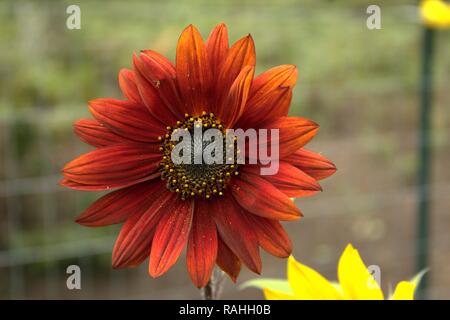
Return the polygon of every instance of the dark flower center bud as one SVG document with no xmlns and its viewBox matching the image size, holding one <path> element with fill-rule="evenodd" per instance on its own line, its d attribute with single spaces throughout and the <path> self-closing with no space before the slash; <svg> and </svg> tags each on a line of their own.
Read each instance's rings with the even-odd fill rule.
<svg viewBox="0 0 450 320">
<path fill-rule="evenodd" d="M 226 131 L 220 120 L 212 113 L 203 112 L 201 116 L 196 117 L 185 114 L 185 121 L 177 121 L 176 127 L 167 127 L 167 134 L 163 137 L 159 137 L 161 145 L 160 149 L 163 154 L 163 158 L 160 164 L 161 178 L 166 181 L 166 186 L 170 191 L 178 193 L 183 200 L 193 196 L 208 199 L 215 195 L 222 196 L 232 176 L 238 175 L 237 155 L 238 151 L 235 138 L 227 136 Z M 175 156 L 183 158 L 183 162 L 174 159 Z M 212 131 L 216 135 L 211 135 Z"/>
</svg>

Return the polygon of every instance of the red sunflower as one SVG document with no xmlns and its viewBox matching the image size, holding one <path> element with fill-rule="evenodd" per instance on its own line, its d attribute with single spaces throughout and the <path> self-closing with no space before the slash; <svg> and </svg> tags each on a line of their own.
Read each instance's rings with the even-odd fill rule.
<svg viewBox="0 0 450 320">
<path fill-rule="evenodd" d="M 82 119 L 75 123 L 75 133 L 84 141 L 97 149 L 74 159 L 64 167 L 62 185 L 73 189 L 94 191 L 118 189 L 98 199 L 76 221 L 84 226 L 104 226 L 124 222 L 113 250 L 112 263 L 114 268 L 135 267 L 149 257 L 149 274 L 154 277 L 162 276 L 177 260 L 187 245 L 187 267 L 193 282 L 198 288 L 206 285 L 216 264 L 235 281 L 243 264 L 258 274 L 262 271 L 259 246 L 275 256 L 285 258 L 291 254 L 291 242 L 279 221 L 296 220 L 303 215 L 290 198 L 311 195 L 321 190 L 317 181 L 333 174 L 336 169 L 332 162 L 318 154 L 302 148 L 316 133 L 319 125 L 304 118 L 287 116 L 298 71 L 294 65 L 281 65 L 254 77 L 254 69 L 256 60 L 253 40 L 250 34 L 229 47 L 226 25 L 220 23 L 211 33 L 205 43 L 196 27 L 190 25 L 184 30 L 178 42 L 175 64 L 157 52 L 145 50 L 133 56 L 133 70 L 122 69 L 119 74 L 119 84 L 126 100 L 96 99 L 89 103 L 89 108 L 95 120 Z M 171 162 L 169 135 L 180 128 L 190 131 L 192 122 L 200 119 L 208 126 L 224 130 L 230 128 L 279 129 L 279 172 L 274 175 L 260 175 L 258 164 L 220 165 L 178 165 Z"/>
</svg>

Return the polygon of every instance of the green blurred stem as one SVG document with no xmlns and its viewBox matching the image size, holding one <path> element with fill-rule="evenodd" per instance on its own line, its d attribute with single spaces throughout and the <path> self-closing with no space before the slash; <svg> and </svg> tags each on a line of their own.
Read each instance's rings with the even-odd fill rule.
<svg viewBox="0 0 450 320">
<path fill-rule="evenodd" d="M 421 75 L 420 92 L 420 117 L 419 146 L 418 186 L 419 190 L 418 199 L 417 240 L 417 259 L 416 263 L 417 273 L 428 267 L 429 263 L 429 211 L 431 199 L 430 184 L 431 162 L 431 118 L 432 96 L 432 70 L 433 58 L 434 36 L 434 31 L 429 28 L 425 28 L 423 34 Z M 424 275 L 417 296 L 420 299 L 426 299 L 428 287 L 427 275 Z"/>
<path fill-rule="evenodd" d="M 202 291 L 202 296 L 204 300 L 214 300 L 214 295 L 213 293 L 214 289 L 212 281 L 210 280 L 205 287 L 201 289 Z"/>
<path fill-rule="evenodd" d="M 218 300 L 221 294 L 223 287 L 224 276 L 224 272 L 215 268 L 212 273 L 209 281 L 206 286 L 200 289 L 201 291 L 202 298 L 205 300 Z"/>
</svg>

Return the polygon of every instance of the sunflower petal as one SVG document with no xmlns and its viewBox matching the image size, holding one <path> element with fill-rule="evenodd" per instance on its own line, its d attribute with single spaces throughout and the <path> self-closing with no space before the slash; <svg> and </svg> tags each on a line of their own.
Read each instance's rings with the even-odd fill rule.
<svg viewBox="0 0 450 320">
<path fill-rule="evenodd" d="M 292 245 L 290 240 L 286 232 L 282 226 L 278 221 L 264 218 L 251 214 L 248 215 L 249 222 L 253 227 L 253 229 L 258 239 L 258 242 L 262 248 L 271 254 L 278 257 L 285 258 L 289 257 L 292 251 Z"/>
<path fill-rule="evenodd" d="M 140 142 L 158 142 L 158 136 L 165 134 L 165 128 L 155 119 L 151 115 L 145 108 L 132 102 L 113 99 L 96 99 L 89 102 L 89 108 L 94 117 L 101 123 L 117 134 L 126 138 Z"/>
<path fill-rule="evenodd" d="M 234 185 L 232 185 L 232 193 L 237 202 L 245 209 L 253 214 L 271 219 L 282 220 L 297 220 L 303 215 L 291 199 L 273 185 L 257 175 L 242 172 L 234 181 Z"/>
<path fill-rule="evenodd" d="M 278 291 L 265 288 L 267 289 L 263 289 L 264 295 L 266 300 L 296 300 L 295 296 L 293 295 Z"/>
<path fill-rule="evenodd" d="M 221 120 L 228 126 L 226 127 L 231 127 L 242 114 L 244 110 L 246 103 L 250 87 L 253 77 L 254 71 L 254 67 L 246 66 L 242 70 L 232 85 L 224 106 L 221 109 L 218 115 Z"/>
<path fill-rule="evenodd" d="M 146 67 L 151 68 L 149 69 L 145 68 L 144 70 L 149 70 L 152 76 L 157 75 L 166 75 L 171 78 L 176 78 L 176 69 L 172 62 L 167 58 L 163 55 L 155 51 L 151 50 L 141 50 L 140 57 L 144 59 L 146 63 L 151 63 Z M 149 80 L 157 80 L 150 77 L 149 76 Z M 150 70 L 153 68 L 155 68 L 154 70 Z M 144 76 L 148 76 L 145 73 Z"/>
<path fill-rule="evenodd" d="M 208 104 L 207 97 L 209 93 L 211 82 L 211 73 L 205 46 L 199 31 L 193 25 L 189 25 L 182 33 L 179 40 L 176 52 L 176 74 L 178 83 L 182 97 L 188 106 L 186 106 L 188 113 L 196 115 L 207 109 Z"/>
<path fill-rule="evenodd" d="M 277 118 L 283 116 L 287 116 L 292 97 L 292 90 L 296 83 L 298 72 L 296 66 L 292 65 L 282 65 L 270 69 L 255 78 L 252 84 L 245 112 L 241 126 L 244 127 L 253 127 L 272 118 Z"/>
<path fill-rule="evenodd" d="M 252 37 L 249 35 L 237 41 L 228 51 L 228 53 L 222 65 L 216 84 L 215 93 L 216 91 L 216 98 L 215 103 L 211 106 L 214 113 L 218 114 L 231 86 L 244 67 L 249 66 L 255 67 L 256 57 L 254 43 Z"/>
<path fill-rule="evenodd" d="M 261 259 L 259 254 L 258 241 L 252 229 L 248 224 L 246 217 L 246 213 L 235 203 L 231 196 L 225 194 L 222 201 L 215 201 L 211 202 L 211 213 L 217 226 L 218 232 L 221 238 L 225 243 L 249 269 L 256 273 L 260 274 L 261 270 Z"/>
<path fill-rule="evenodd" d="M 152 174 L 156 172 L 159 165 L 159 161 L 161 156 L 158 151 L 158 145 L 124 144 L 120 144 L 95 150 L 80 156 L 70 162 L 64 167 L 63 172 L 65 178 L 76 183 L 94 186 L 102 186 L 107 189 L 118 186 L 124 186 L 136 183 L 150 179 Z"/>
<path fill-rule="evenodd" d="M 103 125 L 96 120 L 86 119 L 80 119 L 74 123 L 74 131 L 77 136 L 84 142 L 98 148 L 126 142 L 130 142 L 130 140 L 115 133 Z"/>
<path fill-rule="evenodd" d="M 131 101 L 139 104 L 143 103 L 136 84 L 136 81 L 134 73 L 132 70 L 125 69 L 121 69 L 118 76 L 119 86 L 122 92 L 127 99 Z"/>
<path fill-rule="evenodd" d="M 283 160 L 285 160 L 298 168 L 310 176 L 317 180 L 321 180 L 326 178 L 332 175 L 337 170 L 335 165 L 329 160 L 323 156 L 319 154 L 303 148 L 298 150 L 294 153 L 288 156 Z"/>
<path fill-rule="evenodd" d="M 248 107 L 251 109 L 256 108 L 260 105 L 264 104 L 277 90 L 278 88 L 283 87 L 291 88 L 292 89 L 295 85 L 297 79 L 298 73 L 296 66 L 292 65 L 282 65 L 270 69 L 267 71 L 256 77 L 252 84 L 251 92 L 249 96 Z"/>
<path fill-rule="evenodd" d="M 143 181 L 149 181 L 160 177 L 160 172 L 155 172 L 149 176 L 144 178 L 137 181 L 132 181 L 125 183 L 110 184 L 106 185 L 102 184 L 95 185 L 97 184 L 84 184 L 73 181 L 69 179 L 64 178 L 60 180 L 59 185 L 70 188 L 74 190 L 91 191 L 100 191 L 109 190 L 117 188 L 122 188 L 137 184 Z"/>
<path fill-rule="evenodd" d="M 383 300 L 383 293 L 363 262 L 357 250 L 350 244 L 349 244 L 344 251 L 340 259 L 338 266 L 338 274 L 339 282 L 344 292 L 345 298 L 353 300 Z"/>
<path fill-rule="evenodd" d="M 393 295 L 392 295 L 391 299 L 394 300 L 414 300 L 414 294 L 416 287 L 414 283 L 406 281 L 402 281 L 397 284 L 397 285 Z"/>
<path fill-rule="evenodd" d="M 227 55 L 229 46 L 228 41 L 228 37 L 227 28 L 224 23 L 220 23 L 212 30 L 206 42 L 206 48 L 212 72 L 212 75 L 214 79 L 218 76 L 221 66 Z"/>
<path fill-rule="evenodd" d="M 233 282 L 237 282 L 236 281 L 241 269 L 241 263 L 239 259 L 227 246 L 219 236 L 218 238 L 218 249 L 216 262 L 219 267 L 227 274 L 228 274 Z"/>
<path fill-rule="evenodd" d="M 288 280 L 290 285 L 294 292 L 296 299 L 301 300 L 338 300 L 342 298 L 339 293 L 333 285 L 321 275 L 317 272 L 309 267 L 298 262 L 291 256 L 288 261 Z"/>
<path fill-rule="evenodd" d="M 158 277 L 167 271 L 177 260 L 187 242 L 191 226 L 193 213 L 193 203 L 189 201 L 184 201 L 178 198 L 176 193 L 172 193 L 174 196 L 167 206 L 163 216 L 155 231 L 151 250 L 149 268 L 149 274 L 153 277 Z"/>
<path fill-rule="evenodd" d="M 149 257 L 152 240 L 154 232 L 154 228 L 148 224 L 146 229 L 136 229 L 135 226 L 140 216 L 138 215 L 134 215 L 127 220 L 122 227 L 115 243 L 112 254 L 112 266 L 114 269 L 129 268 L 135 267 L 141 264 Z M 130 242 L 135 245 L 131 247 Z"/>
<path fill-rule="evenodd" d="M 161 182 L 158 182 L 159 188 L 156 189 L 151 197 L 153 201 L 145 212 L 130 216 L 122 227 L 114 247 L 112 257 L 112 263 L 114 268 L 121 268 L 137 266 L 149 257 L 153 238 L 156 228 L 163 216 L 167 213 L 166 209 L 175 198 L 174 194 L 161 187 Z"/>
<path fill-rule="evenodd" d="M 160 181 L 153 181 L 151 182 L 145 182 L 112 192 L 98 199 L 81 214 L 76 220 L 76 222 L 82 225 L 91 227 L 104 226 L 120 223 L 132 215 L 138 213 L 142 213 L 147 210 L 150 204 L 155 200 L 153 196 L 156 190 L 161 187 Z"/>
<path fill-rule="evenodd" d="M 175 68 L 171 62 L 161 54 L 151 50 L 146 50 L 140 53 L 140 59 L 137 60 L 137 66 L 143 76 L 151 83 L 170 112 L 175 115 L 183 115 L 186 111 L 178 90 L 176 80 L 176 73 Z"/>
<path fill-rule="evenodd" d="M 299 117 L 282 117 L 272 120 L 261 126 L 269 131 L 273 129 L 279 129 L 279 135 L 277 139 L 272 139 L 272 132 L 268 133 L 268 144 L 266 140 L 258 141 L 258 149 L 259 154 L 271 154 L 267 151 L 273 150 L 274 144 L 278 144 L 279 150 L 279 157 L 282 158 L 287 156 L 293 153 L 302 147 L 314 137 L 318 130 L 319 125 L 310 120 Z M 255 157 L 258 155 L 249 154 L 248 157 Z"/>
<path fill-rule="evenodd" d="M 173 114 L 170 109 L 168 109 L 162 100 L 155 88 L 145 77 L 139 70 L 140 61 L 136 55 L 133 55 L 133 68 L 135 76 L 137 88 L 144 104 L 147 108 L 152 116 L 157 119 L 166 126 L 173 126 L 176 122 L 178 120 L 177 115 Z"/>
<path fill-rule="evenodd" d="M 289 163 L 284 161 L 280 161 L 278 171 L 275 175 L 261 175 L 260 177 L 266 180 L 284 193 L 289 197 L 299 197 L 312 195 L 322 190 L 320 186 L 315 179 L 306 174 Z M 242 171 L 251 173 L 259 176 L 261 167 L 258 165 L 247 165 L 243 167 Z"/>
<path fill-rule="evenodd" d="M 272 94 L 268 95 L 266 99 L 257 105 L 251 106 L 247 103 L 245 110 L 235 127 L 242 128 L 258 128 L 261 123 L 266 123 L 267 121 L 281 117 L 287 116 L 292 98 L 292 89 L 288 87 L 280 87 L 275 89 L 274 89 Z"/>
<path fill-rule="evenodd" d="M 186 260 L 189 273 L 194 284 L 199 288 L 206 286 L 210 278 L 217 256 L 217 233 L 216 226 L 209 211 L 208 203 L 204 201 L 196 201 L 195 204 L 191 232 L 189 237 Z"/>
</svg>

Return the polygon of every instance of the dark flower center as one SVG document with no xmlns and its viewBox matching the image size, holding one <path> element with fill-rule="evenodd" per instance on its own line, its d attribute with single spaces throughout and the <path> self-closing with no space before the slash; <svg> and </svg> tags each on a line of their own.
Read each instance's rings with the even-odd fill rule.
<svg viewBox="0 0 450 320">
<path fill-rule="evenodd" d="M 186 113 L 184 121 L 177 121 L 176 127 L 167 127 L 167 134 L 163 137 L 159 137 L 161 144 L 160 150 L 163 154 L 163 158 L 160 164 L 161 178 L 166 181 L 166 186 L 170 191 L 178 193 L 183 200 L 192 197 L 200 197 L 208 199 L 215 195 L 222 196 L 232 176 L 238 175 L 237 154 L 238 153 L 235 138 L 227 137 L 225 129 L 220 120 L 212 113 L 203 112 L 201 116 L 194 117 Z M 175 161 L 174 156 L 184 156 L 185 162 Z M 216 159 L 213 163 L 205 160 L 205 156 L 210 156 Z M 215 129 L 208 132 L 216 132 L 214 136 L 207 135 L 208 129 Z M 172 138 L 176 136 L 182 136 L 182 139 Z M 188 148 L 180 148 L 182 143 Z M 233 150 L 227 153 L 227 148 Z M 215 140 L 222 139 L 222 141 Z"/>
</svg>

